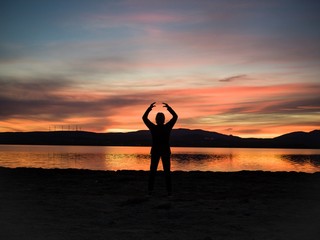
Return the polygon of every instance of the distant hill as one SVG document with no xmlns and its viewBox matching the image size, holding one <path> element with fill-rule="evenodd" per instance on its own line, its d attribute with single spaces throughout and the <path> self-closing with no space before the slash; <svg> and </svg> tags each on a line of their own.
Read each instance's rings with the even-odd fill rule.
<svg viewBox="0 0 320 240">
<path fill-rule="evenodd" d="M 294 132 L 286 134 L 273 138 L 241 138 L 236 136 L 220 134 L 220 133 L 201 130 L 179 129 L 173 129 L 171 136 L 171 146 L 190 147 L 220 147 L 265 148 L 307 148 L 320 149 L 320 130 L 316 130 L 309 132 Z M 151 136 L 148 130 L 140 130 L 140 131 L 124 133 L 99 133 L 80 131 L 64 131 L 42 132 L 8 132 L 0 133 L 0 144 L 21 144 L 44 145 L 75 145 L 130 146 L 150 146 L 151 142 Z"/>
</svg>

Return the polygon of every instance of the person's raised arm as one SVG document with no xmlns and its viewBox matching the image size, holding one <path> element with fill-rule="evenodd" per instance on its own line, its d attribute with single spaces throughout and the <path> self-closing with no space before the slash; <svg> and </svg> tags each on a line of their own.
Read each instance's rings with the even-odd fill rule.
<svg viewBox="0 0 320 240">
<path fill-rule="evenodd" d="M 153 102 L 147 109 L 143 115 L 143 117 L 142 118 L 147 127 L 150 128 L 151 124 L 152 126 L 153 124 L 148 118 L 149 113 L 150 113 L 153 108 L 154 106 L 155 108 L 155 102 Z"/>
<path fill-rule="evenodd" d="M 172 116 L 171 120 L 167 123 L 169 124 L 173 127 L 176 122 L 178 118 L 178 115 L 176 113 L 167 103 L 162 103 L 164 104 L 164 108 L 165 106 L 169 112 Z"/>
</svg>

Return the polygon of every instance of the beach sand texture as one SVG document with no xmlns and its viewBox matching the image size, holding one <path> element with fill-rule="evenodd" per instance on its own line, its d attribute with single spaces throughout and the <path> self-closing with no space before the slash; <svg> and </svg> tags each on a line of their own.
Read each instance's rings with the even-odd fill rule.
<svg viewBox="0 0 320 240">
<path fill-rule="evenodd" d="M 214 172 L 173 172 L 174 196 L 166 197 L 163 173 L 158 171 L 155 187 L 155 193 L 151 198 L 146 195 L 148 172 L 140 171 L 104 171 L 44 169 L 32 169 L 20 168 L 16 169 L 0 168 L 0 239 L 60 240 L 105 239 L 169 239 L 180 240 L 197 239 L 201 240 L 220 239 L 293 239 L 316 240 L 320 239 L 320 173 L 311 174 L 290 172 L 251 172 L 245 171 L 232 173 Z"/>
</svg>

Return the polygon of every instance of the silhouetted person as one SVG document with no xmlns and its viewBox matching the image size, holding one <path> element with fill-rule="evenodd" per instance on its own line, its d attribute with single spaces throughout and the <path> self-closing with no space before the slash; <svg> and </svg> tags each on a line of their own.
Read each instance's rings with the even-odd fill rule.
<svg viewBox="0 0 320 240">
<path fill-rule="evenodd" d="M 150 130 L 152 137 L 151 159 L 150 170 L 148 186 L 149 195 L 152 195 L 154 185 L 155 177 L 158 165 L 160 159 L 161 157 L 166 183 L 166 187 L 169 195 L 173 194 L 172 193 L 171 177 L 170 166 L 170 157 L 171 153 L 169 141 L 171 131 L 177 120 L 178 116 L 172 108 L 168 104 L 164 103 L 164 107 L 171 113 L 172 117 L 165 125 L 165 115 L 161 112 L 157 113 L 156 118 L 156 124 L 152 123 L 148 118 L 148 116 L 151 111 L 154 106 L 155 108 L 155 101 L 149 107 L 144 114 L 142 118 L 146 125 Z"/>
</svg>

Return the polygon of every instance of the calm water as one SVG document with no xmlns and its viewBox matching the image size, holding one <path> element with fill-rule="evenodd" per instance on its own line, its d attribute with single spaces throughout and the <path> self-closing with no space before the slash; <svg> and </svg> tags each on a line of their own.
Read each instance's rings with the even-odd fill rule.
<svg viewBox="0 0 320 240">
<path fill-rule="evenodd" d="M 51 168 L 69 168 L 99 170 L 148 170 L 149 166 L 149 155 L 150 147 L 126 147 L 82 146 L 37 146 L 15 145 L 0 145 L 0 166 L 13 168 L 20 167 Z M 258 149 L 236 148 L 172 148 L 172 170 L 195 171 L 233 171 L 248 170 L 281 171 L 314 172 L 320 172 L 320 149 Z M 158 169 L 162 169 L 161 162 Z"/>
</svg>

